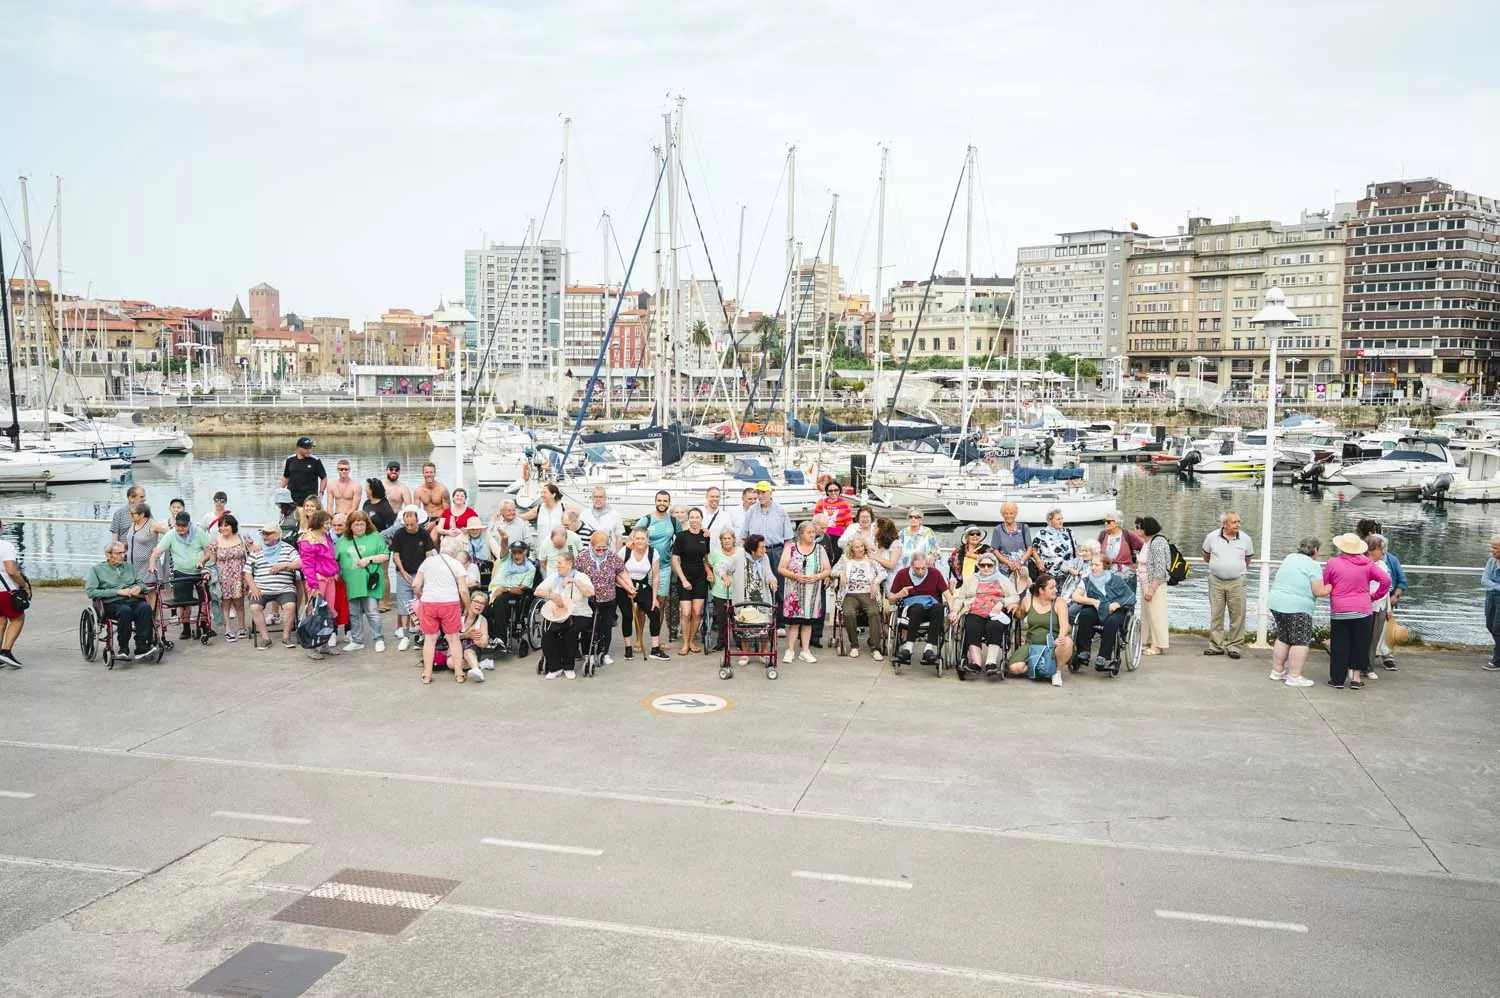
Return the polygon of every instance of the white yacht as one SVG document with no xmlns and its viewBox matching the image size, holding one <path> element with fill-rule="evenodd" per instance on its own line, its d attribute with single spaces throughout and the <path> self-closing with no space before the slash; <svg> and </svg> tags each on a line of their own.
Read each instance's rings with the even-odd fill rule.
<svg viewBox="0 0 1500 998">
<path fill-rule="evenodd" d="M 1500 502 L 1500 450 L 1489 448 L 1474 449 L 1469 453 L 1467 464 L 1461 473 L 1439 473 L 1424 484 L 1420 492 L 1421 498 L 1467 503 Z"/>
<path fill-rule="evenodd" d="M 67 456 L 54 453 L 23 450 L 18 451 L 0 449 L 0 487 L 18 487 L 29 488 L 48 485 L 83 484 L 110 481 L 109 463 L 89 456 Z"/>
<path fill-rule="evenodd" d="M 1363 492 L 1415 495 L 1428 482 L 1445 473 L 1456 476 L 1458 469 L 1446 445 L 1446 438 L 1414 434 L 1401 438 L 1393 448 L 1382 455 L 1345 468 L 1343 474 L 1349 485 Z"/>
</svg>

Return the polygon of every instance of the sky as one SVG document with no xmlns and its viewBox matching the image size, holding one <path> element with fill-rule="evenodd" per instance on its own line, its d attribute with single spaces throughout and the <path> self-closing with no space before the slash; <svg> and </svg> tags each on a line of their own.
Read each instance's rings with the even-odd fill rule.
<svg viewBox="0 0 1500 998">
<path fill-rule="evenodd" d="M 602 212 L 614 221 L 608 277 L 618 280 L 648 217 L 664 114 L 683 98 L 682 170 L 706 238 L 681 194 L 680 275 L 742 285 L 746 309 L 774 309 L 785 277 L 787 147 L 797 146 L 795 235 L 811 258 L 840 195 L 833 254 L 851 291 L 876 284 L 875 212 L 880 146 L 890 148 L 883 284 L 964 268 L 966 191 L 949 218 L 969 143 L 977 148 L 971 234 L 975 274 L 1011 274 L 1017 246 L 1049 241 L 1055 232 L 1136 224 L 1151 234 L 1171 234 L 1190 216 L 1286 219 L 1358 197 L 1372 180 L 1439 175 L 1464 190 L 1500 197 L 1500 79 L 1493 71 L 1500 19 L 1494 0 L 1428 0 L 1418 8 L 1385 0 L 1055 0 L 1045 3 L 860 0 L 718 0 L 682 4 L 635 0 L 420 0 L 0 0 L 0 205 L 0 242 L 13 272 L 21 226 L 19 175 L 32 180 L 32 230 L 39 277 L 56 277 L 55 176 L 63 177 L 63 291 L 223 309 L 261 280 L 280 288 L 284 311 L 365 320 L 393 306 L 429 311 L 442 296 L 462 297 L 464 250 L 490 240 L 520 242 L 533 218 L 549 239 L 562 234 L 558 174 L 565 116 L 571 118 L 567 236 L 574 284 L 605 277 Z M 652 234 L 647 228 L 631 286 L 653 287 Z"/>
</svg>

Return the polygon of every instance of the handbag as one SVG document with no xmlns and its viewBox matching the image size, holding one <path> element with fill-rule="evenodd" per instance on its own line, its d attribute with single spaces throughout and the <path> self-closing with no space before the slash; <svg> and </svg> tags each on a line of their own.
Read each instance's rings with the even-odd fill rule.
<svg viewBox="0 0 1500 998">
<path fill-rule="evenodd" d="M 372 563 L 366 566 L 367 577 L 366 582 L 367 591 L 371 593 L 379 588 L 381 584 L 381 573 L 378 563 Z M 357 539 L 351 538 L 354 549 L 357 557 L 365 557 L 359 547 Z"/>
<path fill-rule="evenodd" d="M 1053 623 L 1056 618 L 1056 608 L 1055 603 L 1049 614 L 1048 634 L 1044 645 L 1032 644 L 1028 645 L 1028 679 L 1049 679 L 1058 671 L 1054 650 Z"/>
</svg>

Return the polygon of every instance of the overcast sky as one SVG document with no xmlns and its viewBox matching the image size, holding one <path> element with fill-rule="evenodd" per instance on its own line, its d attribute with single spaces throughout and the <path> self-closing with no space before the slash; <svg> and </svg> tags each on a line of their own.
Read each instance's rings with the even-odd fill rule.
<svg viewBox="0 0 1500 998">
<path fill-rule="evenodd" d="M 686 212 L 682 275 L 708 277 L 708 254 L 732 294 L 740 205 L 747 205 L 743 262 L 748 308 L 773 308 L 784 274 L 786 146 L 798 145 L 797 232 L 812 257 L 834 192 L 842 195 L 835 258 L 855 291 L 874 284 L 874 204 L 880 142 L 890 146 L 886 284 L 929 272 L 968 142 L 980 149 L 973 244 L 976 273 L 1012 273 L 1016 247 L 1071 229 L 1139 224 L 1148 233 L 1173 232 L 1188 214 L 1295 219 L 1298 212 L 1356 198 L 1370 180 L 1438 174 L 1464 189 L 1500 196 L 1500 16 L 1493 0 L 1394 2 L 1164 0 L 949 3 L 944 0 L 714 0 L 686 5 L 617 0 L 493 3 L 476 0 L 0 0 L 5 29 L 0 39 L 0 193 L 12 221 L 0 220 L 9 271 L 17 254 L 20 173 L 32 178 L 34 242 L 49 224 L 55 174 L 64 177 L 64 290 L 222 308 L 262 279 L 281 289 L 284 310 L 364 319 L 394 305 L 429 310 L 441 294 L 462 295 L 462 252 L 488 235 L 516 242 L 543 212 L 560 155 L 563 114 L 573 118 L 568 235 L 575 283 L 603 277 L 600 212 L 610 212 L 627 259 L 652 197 L 651 152 L 673 93 L 686 97 L 684 169 L 707 234 L 707 255 Z M 964 216 L 961 197 L 939 269 L 962 268 Z M 632 285 L 652 286 L 649 233 Z M 50 235 L 38 267 L 53 278 L 56 248 Z M 558 236 L 560 208 L 554 200 L 545 235 Z"/>
</svg>

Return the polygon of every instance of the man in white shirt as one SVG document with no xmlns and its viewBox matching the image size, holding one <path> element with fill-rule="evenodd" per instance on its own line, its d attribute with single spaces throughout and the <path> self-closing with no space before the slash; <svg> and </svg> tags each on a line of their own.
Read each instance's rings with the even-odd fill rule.
<svg viewBox="0 0 1500 998">
<path fill-rule="evenodd" d="M 737 510 L 721 506 L 721 489 L 715 486 L 707 489 L 703 511 L 704 531 L 716 543 L 719 536 L 725 529 L 732 530 L 738 537 L 742 524 L 743 510 Z"/>
<path fill-rule="evenodd" d="M 1221 528 L 1207 535 L 1203 543 L 1202 556 L 1210 571 L 1209 582 L 1210 619 L 1209 624 L 1210 647 L 1204 650 L 1205 655 L 1227 654 L 1232 659 L 1240 659 L 1244 641 L 1246 598 L 1246 576 L 1254 554 L 1254 546 L 1250 535 L 1240 530 L 1241 517 L 1236 511 L 1229 511 L 1221 515 Z M 1226 608 L 1229 615 L 1229 629 L 1220 631 Z"/>
<path fill-rule="evenodd" d="M 583 511 L 581 518 L 582 530 L 577 531 L 582 539 L 588 539 L 595 532 L 604 531 L 608 537 L 608 550 L 617 551 L 622 545 L 624 530 L 623 518 L 608 504 L 606 490 L 601 486 L 595 486 L 591 493 L 591 506 Z"/>
<path fill-rule="evenodd" d="M 19 566 L 19 554 L 13 543 L 7 539 L 0 538 L 0 665 L 19 670 L 23 665 L 14 652 L 14 646 L 22 631 L 25 621 L 25 610 L 14 605 L 14 599 L 19 594 L 30 597 L 31 589 Z"/>
</svg>

